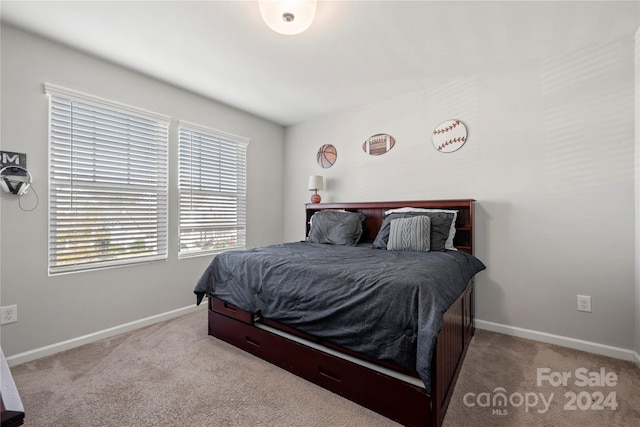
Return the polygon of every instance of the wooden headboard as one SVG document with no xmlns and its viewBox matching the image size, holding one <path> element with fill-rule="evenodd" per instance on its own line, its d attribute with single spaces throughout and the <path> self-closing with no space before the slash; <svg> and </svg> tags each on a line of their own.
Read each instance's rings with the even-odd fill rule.
<svg viewBox="0 0 640 427">
<path fill-rule="evenodd" d="M 373 243 L 382 223 L 385 210 L 406 207 L 457 210 L 456 233 L 454 240 L 454 246 L 459 250 L 473 254 L 474 199 L 458 199 L 456 200 L 432 200 L 410 201 L 371 202 L 306 204 L 306 235 L 308 235 L 311 216 L 317 211 L 330 209 L 339 210 L 344 210 L 363 213 L 366 217 L 363 224 L 363 232 L 360 243 Z"/>
</svg>

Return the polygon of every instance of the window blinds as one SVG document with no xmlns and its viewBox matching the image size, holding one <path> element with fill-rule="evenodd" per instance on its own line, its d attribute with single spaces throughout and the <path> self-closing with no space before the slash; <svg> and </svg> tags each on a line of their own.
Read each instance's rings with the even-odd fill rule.
<svg viewBox="0 0 640 427">
<path fill-rule="evenodd" d="M 179 210 L 180 214 L 179 235 L 179 257 L 183 257 L 220 252 L 229 249 L 246 247 L 246 158 L 248 139 L 181 121 L 179 127 Z"/>
<path fill-rule="evenodd" d="M 168 200 L 168 117 L 123 105 L 49 84 L 45 84 L 45 92 L 50 95 L 49 114 L 50 118 L 49 141 L 50 158 L 49 191 L 49 270 L 50 274 L 106 267 L 167 258 Z"/>
</svg>

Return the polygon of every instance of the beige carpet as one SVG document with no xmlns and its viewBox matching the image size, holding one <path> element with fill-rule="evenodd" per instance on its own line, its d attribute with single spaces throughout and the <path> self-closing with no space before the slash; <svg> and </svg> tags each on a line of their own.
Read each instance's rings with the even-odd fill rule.
<svg viewBox="0 0 640 427">
<path fill-rule="evenodd" d="M 341 426 L 398 426 L 391 421 L 207 335 L 206 312 L 201 310 L 195 313 L 14 367 L 12 371 L 26 411 L 26 426 Z M 630 363 L 479 330 L 469 351 L 445 421 L 446 427 L 480 426 L 640 426 L 640 370 Z M 602 367 L 618 376 L 617 384 L 613 387 L 573 386 L 575 378 L 571 378 L 567 387 L 536 386 L 537 367 L 572 372 L 581 367 L 598 372 Z M 598 391 L 615 393 L 618 406 L 615 410 L 564 410 L 565 394 L 572 390 L 592 394 Z M 545 414 L 536 410 L 545 408 L 542 403 L 528 409 L 507 402 L 508 406 L 499 408 L 501 416 L 485 403 L 497 387 L 503 387 L 513 403 L 519 404 L 517 393 L 533 402 L 530 393 L 542 394 L 550 404 Z M 585 396 L 579 403 L 585 407 Z"/>
<path fill-rule="evenodd" d="M 602 427 L 609 426 L 640 427 L 640 369 L 633 363 L 557 346 L 477 329 L 461 371 L 443 427 L 478 426 L 547 426 L 570 427 L 587 426 Z M 507 396 L 507 405 L 502 407 L 500 400 L 493 398 L 501 392 Z M 608 381 L 609 386 L 594 384 Z M 565 375 L 566 381 L 561 378 L 564 372 L 571 376 Z M 538 369 L 547 369 L 538 375 Z M 613 375 L 618 378 L 614 386 Z M 602 367 L 606 374 L 600 376 Z M 539 375 L 542 383 L 538 387 Z"/>
</svg>

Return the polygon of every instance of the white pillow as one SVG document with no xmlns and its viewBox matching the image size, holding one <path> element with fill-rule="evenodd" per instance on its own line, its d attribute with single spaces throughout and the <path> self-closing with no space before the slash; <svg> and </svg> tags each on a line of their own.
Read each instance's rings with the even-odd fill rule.
<svg viewBox="0 0 640 427">
<path fill-rule="evenodd" d="M 454 214 L 448 237 L 445 243 L 445 249 L 450 250 L 457 250 L 453 244 L 454 237 L 456 232 L 455 225 L 457 218 L 458 210 L 436 209 L 421 208 L 409 207 L 405 207 L 401 208 L 390 209 L 385 211 L 385 216 L 392 213 L 413 212 L 441 212 L 450 213 Z"/>
</svg>

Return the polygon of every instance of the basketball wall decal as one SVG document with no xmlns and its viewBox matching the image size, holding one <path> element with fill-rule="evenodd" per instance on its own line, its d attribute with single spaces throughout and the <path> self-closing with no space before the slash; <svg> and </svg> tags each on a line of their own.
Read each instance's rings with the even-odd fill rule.
<svg viewBox="0 0 640 427">
<path fill-rule="evenodd" d="M 317 163 L 323 168 L 329 168 L 334 165 L 337 159 L 337 149 L 331 144 L 323 144 L 319 149 L 317 153 Z"/>
<path fill-rule="evenodd" d="M 363 143 L 362 148 L 365 153 L 376 156 L 384 154 L 389 151 L 394 147 L 395 143 L 395 139 L 391 136 L 387 134 L 377 134 L 370 137 Z"/>
<path fill-rule="evenodd" d="M 441 123 L 434 129 L 432 139 L 433 146 L 439 151 L 447 153 L 455 151 L 462 147 L 466 141 L 467 137 L 467 130 L 464 124 L 459 120 L 448 120 Z"/>
</svg>

